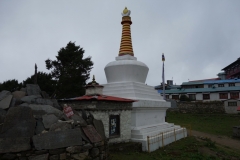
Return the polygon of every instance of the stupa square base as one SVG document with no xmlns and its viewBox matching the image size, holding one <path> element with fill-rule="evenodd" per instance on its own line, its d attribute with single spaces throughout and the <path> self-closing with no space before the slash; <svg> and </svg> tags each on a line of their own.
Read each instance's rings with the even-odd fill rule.
<svg viewBox="0 0 240 160">
<path fill-rule="evenodd" d="M 141 142 L 142 144 L 142 150 L 151 152 L 163 146 L 168 144 L 185 137 L 187 136 L 186 128 L 182 128 L 178 125 L 174 125 L 173 123 L 169 123 L 165 122 L 166 111 L 169 107 L 169 102 L 164 101 L 157 101 L 141 100 L 133 103 L 133 109 L 131 115 L 131 127 L 132 125 L 131 132 L 131 140 L 137 142 Z"/>
<path fill-rule="evenodd" d="M 133 99 L 138 101 L 132 104 L 131 119 L 131 141 L 140 142 L 142 143 L 142 150 L 151 152 L 159 148 L 182 138 L 186 137 L 187 135 L 186 129 L 172 123 L 165 122 L 166 110 L 171 107 L 171 103 L 166 101 L 158 94 L 154 88 L 143 83 L 137 82 L 116 82 L 114 83 L 109 83 L 104 85 L 103 91 L 105 95 L 109 95 L 114 96 Z"/>
<path fill-rule="evenodd" d="M 145 100 L 141 100 L 137 102 L 134 102 L 133 105 L 131 115 L 131 123 L 132 129 L 140 129 L 148 127 L 157 126 L 160 124 L 164 124 L 165 122 L 166 111 L 168 107 L 163 107 L 159 106 L 162 104 L 163 106 L 165 103 L 165 106 L 169 104 L 169 102 L 161 102 Z M 153 104 L 160 104 L 157 106 L 152 106 L 150 105 L 155 105 Z M 147 105 L 149 106 L 147 108 L 146 104 Z M 141 105 L 142 103 L 142 106 L 138 106 Z M 143 106 L 144 104 L 145 106 Z"/>
</svg>

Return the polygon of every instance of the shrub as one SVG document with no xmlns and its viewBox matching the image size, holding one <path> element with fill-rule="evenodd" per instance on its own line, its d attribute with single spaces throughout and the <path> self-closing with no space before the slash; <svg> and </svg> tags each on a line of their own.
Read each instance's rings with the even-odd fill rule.
<svg viewBox="0 0 240 160">
<path fill-rule="evenodd" d="M 181 95 L 180 97 L 180 101 L 190 101 L 190 98 L 185 95 Z"/>
</svg>

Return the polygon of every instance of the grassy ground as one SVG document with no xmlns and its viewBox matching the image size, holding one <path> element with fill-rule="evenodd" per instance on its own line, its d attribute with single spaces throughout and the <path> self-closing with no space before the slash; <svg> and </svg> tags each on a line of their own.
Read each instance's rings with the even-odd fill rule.
<svg viewBox="0 0 240 160">
<path fill-rule="evenodd" d="M 239 156 L 240 158 L 240 153 L 231 149 L 220 146 L 217 146 L 215 143 L 208 139 L 203 140 L 199 141 L 194 137 L 188 137 L 184 139 L 183 139 L 159 149 L 155 151 L 150 153 L 144 152 L 139 152 L 129 149 L 129 148 L 124 150 L 124 149 L 120 151 L 111 152 L 110 157 L 113 160 L 176 160 L 174 159 L 183 160 L 208 160 L 229 159 L 238 159 Z"/>
<path fill-rule="evenodd" d="M 192 136 L 185 138 L 150 153 L 144 152 L 140 152 L 136 150 L 129 148 L 122 147 L 121 151 L 114 150 L 110 152 L 110 156 L 112 160 L 173 160 L 177 159 L 188 160 L 210 160 L 227 159 L 231 159 L 240 160 L 240 152 L 233 149 L 216 144 L 209 139 L 198 139 L 195 137 Z M 204 132 L 217 135 L 222 135 L 231 137 L 232 133 L 232 127 L 240 125 L 240 115 L 228 115 L 222 114 L 224 115 L 204 114 L 184 114 L 169 112 L 167 112 L 167 122 L 172 123 L 179 125 L 184 126 L 184 124 L 190 124 L 193 131 L 194 130 Z"/>
<path fill-rule="evenodd" d="M 193 130 L 194 130 L 208 133 L 218 135 L 224 135 L 230 137 L 232 136 L 232 131 L 233 131 L 232 127 L 235 126 L 239 126 L 240 124 L 240 115 L 230 115 L 224 114 L 220 115 L 208 114 L 183 114 L 179 113 L 167 112 L 167 122 L 176 124 L 177 125 L 191 124 L 192 131 Z"/>
</svg>

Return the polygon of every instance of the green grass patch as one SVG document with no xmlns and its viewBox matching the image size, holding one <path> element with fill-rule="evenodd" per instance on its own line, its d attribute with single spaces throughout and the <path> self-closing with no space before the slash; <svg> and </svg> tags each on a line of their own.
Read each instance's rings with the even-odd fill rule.
<svg viewBox="0 0 240 160">
<path fill-rule="evenodd" d="M 217 135 L 222 135 L 230 137 L 232 136 L 232 131 L 233 131 L 232 127 L 240 125 L 240 115 L 217 114 L 186 114 L 170 112 L 167 112 L 167 122 L 176 124 L 177 125 L 181 125 L 190 124 L 193 131 L 194 130 L 204 132 Z"/>
<path fill-rule="evenodd" d="M 111 152 L 110 155 L 110 159 L 113 160 L 173 160 L 177 159 L 182 160 L 212 160 L 227 159 L 236 158 L 240 156 L 240 152 L 231 150 L 228 148 L 216 146 L 214 142 L 213 143 L 210 139 L 202 140 L 204 141 L 199 141 L 194 137 L 188 137 L 175 142 L 170 144 L 153 152 L 150 153 L 146 152 L 136 152 L 136 150 L 128 148 L 129 149 L 119 151 Z"/>
<path fill-rule="evenodd" d="M 146 152 L 139 152 L 133 149 L 135 147 L 123 147 L 124 149 L 120 151 L 114 151 L 110 153 L 110 158 L 113 160 L 173 160 L 177 159 L 182 160 L 209 160 L 232 159 L 238 159 L 240 156 L 240 152 L 231 148 L 219 145 L 214 142 L 210 139 L 206 138 L 201 140 L 194 137 L 190 136 L 168 145 L 155 151 L 150 153 Z M 218 135 L 227 136 L 232 137 L 232 127 L 240 125 L 240 115 L 214 114 L 184 114 L 171 112 L 167 112 L 167 122 L 172 123 L 183 126 L 190 123 L 192 130 Z"/>
</svg>

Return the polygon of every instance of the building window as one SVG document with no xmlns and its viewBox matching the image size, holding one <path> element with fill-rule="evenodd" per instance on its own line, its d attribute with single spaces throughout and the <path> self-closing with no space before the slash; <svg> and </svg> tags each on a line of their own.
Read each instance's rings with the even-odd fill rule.
<svg viewBox="0 0 240 160">
<path fill-rule="evenodd" d="M 190 94 L 188 95 L 190 100 L 196 100 L 196 95 L 194 94 Z"/>
<path fill-rule="evenodd" d="M 209 84 L 208 87 L 208 88 L 212 88 L 213 86 L 213 84 Z"/>
<path fill-rule="evenodd" d="M 228 106 L 237 106 L 237 102 L 228 102 Z"/>
<path fill-rule="evenodd" d="M 228 93 L 219 93 L 219 99 L 228 99 Z"/>
<path fill-rule="evenodd" d="M 235 86 L 235 83 L 229 83 L 229 87 L 234 86 Z"/>
<path fill-rule="evenodd" d="M 210 94 L 203 94 L 203 100 L 207 100 L 210 99 Z"/>
<path fill-rule="evenodd" d="M 230 93 L 230 98 L 233 99 L 238 99 L 239 97 L 239 93 L 237 92 L 234 92 Z"/>
<path fill-rule="evenodd" d="M 109 136 L 110 138 L 119 137 L 120 135 L 120 116 L 118 115 L 110 115 L 109 120 Z"/>
<path fill-rule="evenodd" d="M 172 95 L 172 99 L 179 100 L 179 95 Z"/>
<path fill-rule="evenodd" d="M 218 84 L 218 87 L 224 87 L 224 84 Z"/>
<path fill-rule="evenodd" d="M 165 95 L 166 99 L 169 99 L 169 95 Z"/>
</svg>

